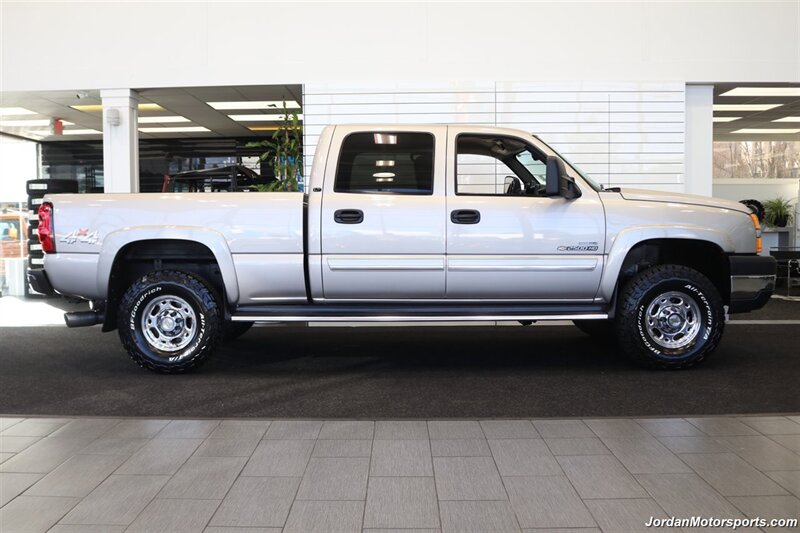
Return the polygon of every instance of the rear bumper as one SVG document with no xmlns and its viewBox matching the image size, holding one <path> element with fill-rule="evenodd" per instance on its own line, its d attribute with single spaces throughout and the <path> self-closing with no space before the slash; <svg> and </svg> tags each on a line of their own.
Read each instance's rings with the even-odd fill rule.
<svg viewBox="0 0 800 533">
<path fill-rule="evenodd" d="M 31 289 L 41 294 L 50 295 L 55 293 L 44 269 L 28 269 L 26 276 Z"/>
<path fill-rule="evenodd" d="M 775 258 L 769 256 L 730 256 L 731 290 L 729 313 L 743 313 L 761 308 L 768 302 L 775 288 L 776 271 L 777 267 Z"/>
</svg>

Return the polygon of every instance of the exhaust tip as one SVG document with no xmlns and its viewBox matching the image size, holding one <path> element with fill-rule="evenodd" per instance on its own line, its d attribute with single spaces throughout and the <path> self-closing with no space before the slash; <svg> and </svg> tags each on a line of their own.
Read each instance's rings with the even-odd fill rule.
<svg viewBox="0 0 800 533">
<path fill-rule="evenodd" d="M 66 325 L 71 328 L 78 327 L 84 327 L 96 325 L 102 323 L 104 319 L 104 314 L 96 311 L 83 311 L 81 312 L 70 312 L 64 313 L 64 317 Z"/>
</svg>

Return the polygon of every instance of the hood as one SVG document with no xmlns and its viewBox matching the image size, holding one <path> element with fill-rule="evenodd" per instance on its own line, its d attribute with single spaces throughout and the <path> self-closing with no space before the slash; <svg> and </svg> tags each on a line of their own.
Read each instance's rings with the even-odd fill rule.
<svg viewBox="0 0 800 533">
<path fill-rule="evenodd" d="M 750 209 L 746 206 L 738 202 L 704 196 L 678 193 L 660 192 L 651 190 L 622 188 L 620 191 L 621 196 L 627 200 L 646 201 L 687 204 L 738 211 L 747 214 L 751 213 Z"/>
</svg>

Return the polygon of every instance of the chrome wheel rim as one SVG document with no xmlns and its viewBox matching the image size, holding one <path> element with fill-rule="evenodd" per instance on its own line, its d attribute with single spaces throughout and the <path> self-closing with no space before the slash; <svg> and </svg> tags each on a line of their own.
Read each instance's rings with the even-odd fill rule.
<svg viewBox="0 0 800 533">
<path fill-rule="evenodd" d="M 645 326 L 650 337 L 655 343 L 664 348 L 674 350 L 684 348 L 693 343 L 697 337 L 701 326 L 699 305 L 688 295 L 679 291 L 670 291 L 661 294 L 654 298 L 648 306 L 645 315 Z"/>
<path fill-rule="evenodd" d="M 147 342 L 153 347 L 163 352 L 172 353 L 179 351 L 189 345 L 193 338 L 197 327 L 196 313 L 188 302 L 182 298 L 172 295 L 164 295 L 153 299 L 145 306 L 141 319 L 142 332 Z"/>
</svg>

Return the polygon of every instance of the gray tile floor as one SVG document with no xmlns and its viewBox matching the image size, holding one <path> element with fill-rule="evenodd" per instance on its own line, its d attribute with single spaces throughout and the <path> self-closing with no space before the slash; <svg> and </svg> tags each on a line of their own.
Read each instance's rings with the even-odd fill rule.
<svg viewBox="0 0 800 533">
<path fill-rule="evenodd" d="M 105 532 L 221 532 L 456 531 L 643 531 L 649 517 L 796 518 L 800 515 L 800 416 L 752 416 L 677 419 L 354 421 L 169 420 L 70 418 L 0 418 L 0 531 Z"/>
</svg>

